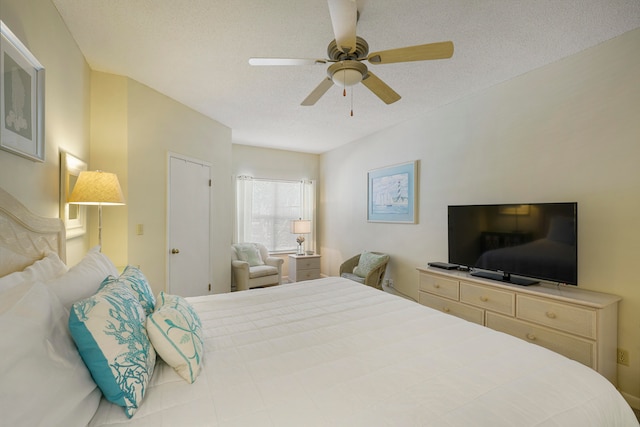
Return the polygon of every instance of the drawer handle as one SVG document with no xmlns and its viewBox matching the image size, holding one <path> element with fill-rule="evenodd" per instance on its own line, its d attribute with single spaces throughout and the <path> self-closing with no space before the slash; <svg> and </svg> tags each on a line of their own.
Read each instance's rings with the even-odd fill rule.
<svg viewBox="0 0 640 427">
<path fill-rule="evenodd" d="M 440 287 L 440 285 L 439 284 L 435 284 L 434 287 L 434 288 L 439 289 Z"/>
<path fill-rule="evenodd" d="M 556 314 L 553 312 L 546 312 L 546 316 L 551 319 L 555 319 L 556 318 Z"/>
<path fill-rule="evenodd" d="M 486 302 L 488 301 L 488 297 L 484 296 L 481 296 L 479 299 L 481 300 L 479 301 Z"/>
<path fill-rule="evenodd" d="M 450 312 L 450 308 L 448 307 L 444 307 L 443 310 L 443 312 L 448 313 Z"/>
<path fill-rule="evenodd" d="M 536 336 L 532 333 L 528 333 L 526 336 L 526 338 L 529 340 L 534 341 L 536 340 Z"/>
</svg>

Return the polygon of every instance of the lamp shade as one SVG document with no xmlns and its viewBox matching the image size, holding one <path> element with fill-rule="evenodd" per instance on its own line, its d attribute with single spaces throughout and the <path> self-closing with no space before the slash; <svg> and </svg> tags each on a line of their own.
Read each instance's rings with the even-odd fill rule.
<svg viewBox="0 0 640 427">
<path fill-rule="evenodd" d="M 100 171 L 81 171 L 73 190 L 68 199 L 68 203 L 75 204 L 98 205 L 125 205 L 125 200 L 116 174 Z"/>
<path fill-rule="evenodd" d="M 309 234 L 311 231 L 311 221 L 309 220 L 303 220 L 299 219 L 301 220 L 293 220 L 291 224 L 291 233 L 296 234 Z"/>
</svg>

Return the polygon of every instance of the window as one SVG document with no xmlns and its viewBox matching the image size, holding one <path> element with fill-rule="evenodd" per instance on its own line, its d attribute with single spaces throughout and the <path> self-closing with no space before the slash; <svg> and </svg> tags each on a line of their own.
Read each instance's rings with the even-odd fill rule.
<svg viewBox="0 0 640 427">
<path fill-rule="evenodd" d="M 292 252 L 297 250 L 296 236 L 291 233 L 291 221 L 299 218 L 312 220 L 312 233 L 305 236 L 305 249 L 314 250 L 313 232 L 315 200 L 315 185 L 313 181 L 293 181 L 262 179 L 256 179 L 245 176 L 239 176 L 236 180 L 237 184 L 236 203 L 236 230 L 235 242 L 259 242 L 265 245 L 270 252 Z"/>
</svg>

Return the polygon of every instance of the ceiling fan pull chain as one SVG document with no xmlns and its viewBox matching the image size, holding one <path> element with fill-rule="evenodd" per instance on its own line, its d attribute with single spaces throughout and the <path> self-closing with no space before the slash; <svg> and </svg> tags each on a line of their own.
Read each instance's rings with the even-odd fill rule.
<svg viewBox="0 0 640 427">
<path fill-rule="evenodd" d="M 352 118 L 354 114 L 353 113 L 353 101 L 354 87 L 352 87 L 351 90 L 351 108 L 350 115 Z"/>
<path fill-rule="evenodd" d="M 346 97 L 346 69 L 343 69 L 343 97 Z"/>
</svg>

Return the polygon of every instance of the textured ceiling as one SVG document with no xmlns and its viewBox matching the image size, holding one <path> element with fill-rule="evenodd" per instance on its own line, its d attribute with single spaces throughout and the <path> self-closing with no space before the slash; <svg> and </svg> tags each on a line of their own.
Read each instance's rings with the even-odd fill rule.
<svg viewBox="0 0 640 427">
<path fill-rule="evenodd" d="M 640 0 L 357 0 L 359 15 L 357 34 L 368 42 L 371 51 L 449 40 L 454 41 L 455 51 L 452 59 L 367 66 L 402 97 L 400 101 L 387 106 L 360 83 L 344 98 L 340 88 L 333 86 L 314 106 L 304 107 L 299 104 L 325 78 L 327 65 L 257 67 L 248 65 L 249 57 L 280 57 L 327 58 L 326 47 L 334 37 L 326 0 L 279 0 L 257 1 L 205 0 L 52 0 L 92 69 L 130 77 L 230 127 L 235 143 L 316 153 L 324 152 L 590 47 L 640 26 Z M 354 117 L 349 115 L 353 97 Z"/>
</svg>

